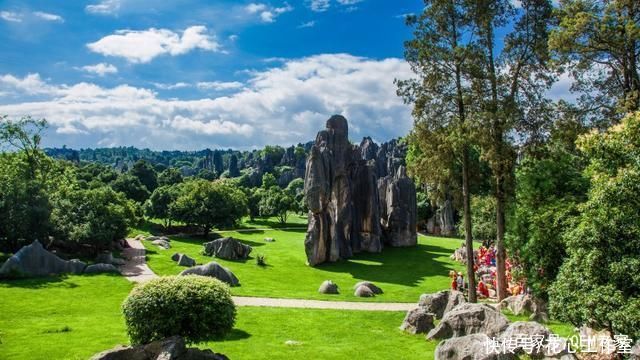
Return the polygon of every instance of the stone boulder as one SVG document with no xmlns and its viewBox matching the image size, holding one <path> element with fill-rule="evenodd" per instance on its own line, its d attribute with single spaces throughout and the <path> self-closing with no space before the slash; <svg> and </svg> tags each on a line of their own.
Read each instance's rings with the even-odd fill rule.
<svg viewBox="0 0 640 360">
<path fill-rule="evenodd" d="M 355 289 L 354 294 L 355 296 L 360 297 L 373 297 L 376 295 L 375 294 L 371 288 L 365 285 L 360 285 Z"/>
<path fill-rule="evenodd" d="M 534 322 L 516 321 L 518 322 L 511 323 L 497 339 L 499 342 L 504 343 L 513 339 L 516 339 L 523 336 L 527 338 L 538 337 L 546 341 L 552 333 L 548 329 L 539 323 Z M 515 354 L 521 354 L 526 353 L 530 355 L 539 356 L 543 354 L 544 346 L 539 349 L 533 347 L 529 348 L 524 348 L 521 346 L 511 348 Z M 552 356 L 556 354 L 548 354 Z"/>
<path fill-rule="evenodd" d="M 19 277 L 44 276 L 69 273 L 76 274 L 82 273 L 86 267 L 86 263 L 76 259 L 67 261 L 62 259 L 45 249 L 40 242 L 36 240 L 31 244 L 23 247 L 15 254 L 5 261 L 0 270 L 0 277 Z"/>
<path fill-rule="evenodd" d="M 85 268 L 84 273 L 88 274 L 97 273 L 119 273 L 118 269 L 113 265 L 111 264 L 101 263 L 97 263 L 99 264 L 94 264 L 90 265 Z"/>
<path fill-rule="evenodd" d="M 378 180 L 378 189 L 380 208 L 381 222 L 386 244 L 395 247 L 400 247 L 415 246 L 417 243 L 417 235 L 416 216 L 417 210 L 416 190 L 413 181 L 407 176 L 405 167 L 401 166 L 394 176 L 387 176 Z"/>
<path fill-rule="evenodd" d="M 318 290 L 319 293 L 324 294 L 339 294 L 339 292 L 337 284 L 336 284 L 330 280 L 325 280 L 320 286 Z"/>
<path fill-rule="evenodd" d="M 361 286 L 364 286 L 369 288 L 374 294 L 378 295 L 383 293 L 382 289 L 370 282 L 366 281 L 361 281 L 363 282 L 359 282 L 354 285 L 354 290 Z"/>
<path fill-rule="evenodd" d="M 171 256 L 171 260 L 174 261 L 178 261 L 180 257 L 183 254 L 179 253 L 175 253 Z"/>
<path fill-rule="evenodd" d="M 95 262 L 97 263 L 112 264 L 113 260 L 113 255 L 111 251 L 104 251 L 99 253 L 96 257 Z"/>
<path fill-rule="evenodd" d="M 184 254 L 181 254 L 178 259 L 177 261 L 179 266 L 182 266 L 191 267 L 196 265 L 196 261 L 188 256 Z"/>
<path fill-rule="evenodd" d="M 419 307 L 408 311 L 404 319 L 400 329 L 411 334 L 426 333 L 434 328 L 434 320 L 435 316 L 433 313 L 429 313 L 424 307 Z"/>
<path fill-rule="evenodd" d="M 472 334 L 483 333 L 491 337 L 497 336 L 501 332 L 508 326 L 508 321 L 506 317 L 492 306 L 486 304 L 470 303 L 463 303 L 445 313 L 438 326 L 428 333 L 427 339 L 445 339 L 453 337 L 459 337 Z"/>
<path fill-rule="evenodd" d="M 196 275 L 213 277 L 230 285 L 231 286 L 238 286 L 240 285 L 239 281 L 235 275 L 228 269 L 222 266 L 216 262 L 213 261 L 206 264 L 192 267 L 181 272 L 179 275 Z"/>
<path fill-rule="evenodd" d="M 486 345 L 492 341 L 486 334 L 481 333 L 477 333 L 464 336 L 451 338 L 440 342 L 436 347 L 434 359 L 439 360 L 507 360 L 516 359 L 515 355 L 509 353 L 505 354 L 495 352 Z"/>
<path fill-rule="evenodd" d="M 230 260 L 242 260 L 247 259 L 252 250 L 252 247 L 241 242 L 231 237 L 227 237 L 214 240 L 203 244 L 204 248 L 204 255 L 213 256 L 223 259 Z"/>
<path fill-rule="evenodd" d="M 421 295 L 418 305 L 425 308 L 427 312 L 434 313 L 436 318 L 437 319 L 441 319 L 445 314 L 456 306 L 466 302 L 466 300 L 461 292 L 453 290 L 445 290 L 430 294 L 425 294 Z"/>
<path fill-rule="evenodd" d="M 635 360 L 640 360 L 640 338 L 639 341 L 638 339 L 633 347 L 632 346 L 631 352 L 630 359 Z"/>
<path fill-rule="evenodd" d="M 171 248 L 170 242 L 166 240 L 158 239 L 159 240 L 154 240 L 151 242 L 152 244 L 157 246 L 160 248 L 167 250 Z"/>
<path fill-rule="evenodd" d="M 118 346 L 112 349 L 104 351 L 93 356 L 90 360 L 229 360 L 226 356 L 212 352 L 210 349 L 203 350 L 195 348 L 186 348 L 184 339 L 178 336 L 174 336 L 166 339 L 160 340 L 143 345 L 133 346 Z"/>
<path fill-rule="evenodd" d="M 521 315 L 519 314 L 529 315 L 535 313 L 537 309 L 536 303 L 533 298 L 529 295 L 513 295 L 515 296 L 510 296 L 502 300 L 498 305 L 499 309 L 507 309 L 511 311 L 514 315 Z"/>
<path fill-rule="evenodd" d="M 263 239 L 265 240 L 263 241 L 268 242 L 275 242 L 275 239 L 271 237 L 267 237 Z"/>
</svg>

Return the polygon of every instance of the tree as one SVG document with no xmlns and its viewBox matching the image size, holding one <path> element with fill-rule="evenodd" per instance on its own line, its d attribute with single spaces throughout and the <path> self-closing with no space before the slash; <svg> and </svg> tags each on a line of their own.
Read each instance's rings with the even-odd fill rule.
<svg viewBox="0 0 640 360">
<path fill-rule="evenodd" d="M 261 187 L 264 189 L 269 189 L 275 186 L 278 186 L 277 181 L 274 175 L 270 173 L 265 173 L 262 177 L 262 183 Z"/>
<path fill-rule="evenodd" d="M 294 202 L 292 197 L 290 196 L 283 190 L 277 186 L 274 186 L 265 191 L 260 200 L 259 207 L 261 216 L 277 216 L 281 224 L 286 224 L 288 213 L 292 208 Z"/>
<path fill-rule="evenodd" d="M 171 167 L 164 170 L 158 176 L 158 186 L 162 186 L 173 185 L 181 183 L 183 179 L 181 172 L 176 168 Z"/>
<path fill-rule="evenodd" d="M 573 79 L 572 90 L 582 93 L 579 99 L 580 108 L 595 115 L 596 120 L 606 126 L 610 122 L 616 123 L 625 113 L 640 110 L 640 4 L 633 0 L 594 1 L 576 0 L 561 0 L 555 12 L 557 25 L 550 34 L 549 43 L 560 64 L 568 69 Z"/>
<path fill-rule="evenodd" d="M 556 280 L 550 289 L 550 310 L 560 321 L 568 321 L 577 326 L 586 324 L 596 328 L 605 328 L 613 334 L 624 334 L 637 339 L 640 335 L 640 272 L 640 201 L 640 113 L 637 112 L 624 118 L 619 125 L 613 127 L 603 134 L 593 132 L 580 138 L 578 142 L 579 148 L 590 160 L 584 174 L 590 179 L 591 186 L 588 192 L 588 200 L 579 206 L 579 213 L 575 226 L 569 229 L 566 236 L 568 258 L 562 265 Z"/>
<path fill-rule="evenodd" d="M 117 176 L 119 177 L 111 183 L 111 187 L 116 191 L 123 193 L 127 198 L 135 201 L 139 203 L 144 203 L 145 200 L 149 198 L 150 194 L 146 187 L 140 182 L 139 178 L 132 175 L 128 173 Z"/>
<path fill-rule="evenodd" d="M 9 147 L 24 153 L 29 168 L 31 180 L 35 178 L 38 170 L 41 170 L 41 161 L 45 156 L 40 149 L 41 134 L 47 126 L 47 122 L 43 119 L 37 120 L 28 116 L 24 117 L 17 121 L 9 120 L 7 116 L 0 116 L 0 145 L 4 146 L 8 145 Z"/>
<path fill-rule="evenodd" d="M 197 177 L 201 179 L 212 181 L 216 179 L 217 177 L 216 172 L 215 174 L 212 170 L 205 168 L 203 168 L 198 172 Z"/>
<path fill-rule="evenodd" d="M 158 184 L 156 171 L 150 163 L 143 159 L 137 161 L 129 171 L 130 174 L 138 178 L 140 182 L 144 185 L 149 192 L 153 192 L 157 188 Z"/>
<path fill-rule="evenodd" d="M 220 227 L 231 226 L 237 222 L 241 217 L 247 214 L 247 199 L 243 192 L 230 182 L 225 180 L 209 181 L 199 179 L 186 182 L 180 185 L 180 193 L 176 200 L 172 209 L 172 214 L 179 220 L 189 224 L 197 225 L 201 227 L 206 238 L 213 227 Z"/>
<path fill-rule="evenodd" d="M 490 164 L 494 182 L 496 205 L 496 237 L 497 293 L 499 301 L 506 297 L 507 284 L 505 270 L 506 251 L 504 242 L 506 226 L 505 216 L 510 185 L 513 181 L 513 170 L 515 165 L 514 132 L 524 129 L 534 131 L 545 128 L 539 123 L 547 121 L 550 103 L 545 98 L 545 93 L 552 83 L 553 75 L 549 70 L 548 30 L 552 7 L 549 0 L 522 0 L 520 8 L 514 9 L 510 0 L 479 0 L 474 2 L 470 13 L 475 35 L 473 45 L 478 49 L 480 56 L 475 59 L 470 78 L 474 101 L 478 101 L 472 124 L 476 127 L 474 131 L 482 152 L 482 157 Z M 504 31 L 508 24 L 512 30 L 506 34 L 501 51 L 496 35 L 496 31 Z M 538 138 L 539 134 L 518 132 L 519 141 Z"/>
<path fill-rule="evenodd" d="M 157 188 L 151 195 L 145 204 L 145 214 L 149 217 L 161 219 L 164 221 L 164 227 L 171 227 L 171 221 L 173 220 L 172 207 L 179 194 L 177 186 L 173 185 L 166 185 Z"/>
<path fill-rule="evenodd" d="M 464 213 L 465 240 L 467 252 L 467 269 L 469 285 L 469 301 L 476 302 L 472 237 L 472 227 L 470 211 L 469 172 L 470 163 L 469 154 L 470 138 L 467 132 L 468 107 L 470 106 L 468 69 L 475 56 L 473 48 L 469 46 L 468 38 L 473 32 L 466 3 L 460 0 L 425 0 L 425 9 L 420 16 L 409 16 L 406 23 L 414 29 L 414 38 L 405 43 L 405 57 L 418 79 L 398 81 L 398 94 L 402 96 L 406 102 L 414 105 L 412 114 L 416 120 L 413 131 L 408 140 L 421 156 L 412 158 L 409 169 L 433 188 L 443 188 L 443 196 L 453 189 L 449 184 L 461 182 Z M 461 172 L 455 171 L 456 163 L 460 164 Z"/>
<path fill-rule="evenodd" d="M 297 213 L 303 213 L 307 211 L 306 206 L 306 202 L 304 199 L 304 180 L 301 178 L 296 178 L 290 182 L 285 190 L 286 194 L 290 196 L 293 200 L 291 210 Z"/>
<path fill-rule="evenodd" d="M 71 186 L 61 188 L 52 195 L 52 203 L 51 222 L 55 233 L 59 238 L 78 243 L 92 246 L 95 250 L 106 249 L 111 246 L 112 241 L 122 239 L 127 235 L 129 226 L 133 226 L 137 221 L 135 205 L 126 199 L 124 195 L 116 192 L 107 186 L 94 189 L 81 189 Z"/>
</svg>

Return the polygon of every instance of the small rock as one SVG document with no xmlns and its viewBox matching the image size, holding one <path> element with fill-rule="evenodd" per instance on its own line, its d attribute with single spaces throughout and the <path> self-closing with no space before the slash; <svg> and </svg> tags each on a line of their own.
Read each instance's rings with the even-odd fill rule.
<svg viewBox="0 0 640 360">
<path fill-rule="evenodd" d="M 302 345 L 302 342 L 297 341 L 293 340 L 287 340 L 286 342 L 285 340 L 285 345 L 292 346 L 297 346 Z"/>
<path fill-rule="evenodd" d="M 179 260 L 181 255 L 183 254 L 180 253 L 175 253 L 171 256 L 171 260 L 176 261 L 178 261 Z"/>
<path fill-rule="evenodd" d="M 330 280 L 325 280 L 320 286 L 318 290 L 319 293 L 324 294 L 339 294 L 338 286 Z"/>
<path fill-rule="evenodd" d="M 491 337 L 496 336 L 506 328 L 509 323 L 506 317 L 492 306 L 486 304 L 472 303 L 464 303 L 457 306 L 445 314 L 437 327 L 430 331 L 427 336 L 427 340 L 438 339 L 445 339 L 453 337 L 458 337 L 478 333 L 484 333 Z"/>
<path fill-rule="evenodd" d="M 406 315 L 400 328 L 402 330 L 412 334 L 425 333 L 429 331 L 434 328 L 434 321 L 435 315 L 426 311 L 426 309 L 422 307 L 419 307 L 408 311 Z"/>
<path fill-rule="evenodd" d="M 266 237 L 268 238 L 264 238 L 264 241 L 267 242 L 275 242 L 275 239 L 270 237 Z"/>
<path fill-rule="evenodd" d="M 157 239 L 159 240 L 154 240 L 153 239 L 152 244 L 157 246 L 163 249 L 167 250 L 171 248 L 171 246 L 169 242 L 165 240 Z"/>
<path fill-rule="evenodd" d="M 231 286 L 238 286 L 240 285 L 239 281 L 235 275 L 228 269 L 222 266 L 216 262 L 213 261 L 206 264 L 192 267 L 181 272 L 180 275 L 188 275 L 192 274 L 196 275 L 213 277 L 230 285 Z"/>
<path fill-rule="evenodd" d="M 191 267 L 196 265 L 196 261 L 188 256 L 184 254 L 181 254 L 179 257 L 178 261 L 178 265 L 181 266 Z"/>
<path fill-rule="evenodd" d="M 87 266 L 83 273 L 89 274 L 94 273 L 117 273 L 119 272 L 117 268 L 113 265 L 111 264 L 100 263 Z"/>
<path fill-rule="evenodd" d="M 370 282 L 366 281 L 361 281 L 363 282 L 359 282 L 354 286 L 354 290 L 361 286 L 365 286 L 369 288 L 373 293 L 377 295 L 383 293 L 382 289 Z"/>
<path fill-rule="evenodd" d="M 204 243 L 204 255 L 213 256 L 223 259 L 230 260 L 242 260 L 247 259 L 252 250 L 252 247 L 241 242 L 231 237 L 223 238 Z"/>
<path fill-rule="evenodd" d="M 354 293 L 355 296 L 360 297 L 372 297 L 376 295 L 374 293 L 369 287 L 362 285 L 358 287 L 357 287 Z"/>
<path fill-rule="evenodd" d="M 215 353 L 208 349 L 202 350 L 195 348 L 186 348 L 184 340 L 179 335 L 164 339 L 152 342 L 148 344 L 135 346 L 118 346 L 110 350 L 104 351 L 93 356 L 90 360 L 229 360 L 225 355 Z"/>
</svg>

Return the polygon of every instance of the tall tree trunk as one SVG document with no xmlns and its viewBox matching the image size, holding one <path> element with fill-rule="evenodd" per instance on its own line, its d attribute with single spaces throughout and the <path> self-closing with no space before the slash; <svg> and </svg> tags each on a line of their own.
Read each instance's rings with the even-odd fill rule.
<svg viewBox="0 0 640 360">
<path fill-rule="evenodd" d="M 496 228 L 497 232 L 496 243 L 496 250 L 497 296 L 499 301 L 503 300 L 507 295 L 506 267 L 505 266 L 506 253 L 504 244 L 505 224 L 505 208 L 506 200 L 504 178 L 505 177 L 499 176 L 496 179 Z"/>
<path fill-rule="evenodd" d="M 469 180 L 469 152 L 468 145 L 465 144 L 463 149 L 462 180 L 463 203 L 465 235 L 466 259 L 467 264 L 468 294 L 468 300 L 473 303 L 477 302 L 476 295 L 476 285 L 474 269 L 474 258 L 472 232 L 472 224 L 470 203 Z"/>
</svg>

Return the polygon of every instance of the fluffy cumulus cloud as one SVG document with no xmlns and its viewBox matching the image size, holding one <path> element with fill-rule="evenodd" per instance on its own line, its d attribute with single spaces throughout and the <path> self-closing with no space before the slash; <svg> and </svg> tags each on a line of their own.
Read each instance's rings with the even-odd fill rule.
<svg viewBox="0 0 640 360">
<path fill-rule="evenodd" d="M 197 49 L 218 52 L 222 50 L 214 35 L 208 34 L 205 26 L 198 25 L 189 27 L 183 31 L 182 35 L 167 29 L 160 29 L 152 28 L 140 31 L 130 30 L 118 30 L 115 34 L 104 37 L 95 42 L 87 44 L 88 48 L 92 51 L 107 56 L 121 57 L 133 63 L 146 63 L 158 56 L 165 55 L 177 56 Z"/>
<path fill-rule="evenodd" d="M 104 76 L 107 74 L 114 74 L 118 72 L 118 71 L 117 67 L 111 64 L 103 63 L 99 63 L 94 65 L 89 65 L 81 67 L 81 70 L 85 71 L 85 72 L 93 74 L 100 76 Z"/>
<path fill-rule="evenodd" d="M 251 15 L 258 15 L 262 22 L 269 23 L 275 22 L 275 19 L 282 14 L 292 11 L 294 8 L 286 2 L 282 6 L 278 7 L 273 7 L 268 5 L 264 3 L 250 3 L 244 8 L 247 13 Z"/>
<path fill-rule="evenodd" d="M 27 114 L 48 119 L 51 125 L 50 133 L 46 138 L 49 145 L 90 146 L 109 146 L 130 145 L 160 149 L 194 149 L 222 147 L 255 148 L 270 144 L 288 145 L 312 140 L 331 114 L 342 114 L 349 119 L 351 140 L 358 141 L 365 135 L 380 140 L 405 135 L 411 127 L 410 109 L 395 95 L 394 78 L 405 78 L 413 76 L 404 60 L 394 58 L 375 60 L 343 54 L 323 54 L 305 58 L 288 60 L 267 70 L 251 73 L 250 79 L 244 84 L 231 82 L 205 83 L 199 85 L 212 88 L 220 87 L 232 90 L 227 96 L 185 100 L 162 98 L 156 91 L 124 85 L 108 88 L 85 82 L 72 85 L 54 85 L 34 74 L 21 77 L 10 75 L 0 76 L 0 93 L 19 94 L 20 98 L 0 99 L 0 113 L 16 117 Z"/>
<path fill-rule="evenodd" d="M 88 13 L 105 15 L 109 15 L 117 13 L 121 6 L 121 0 L 103 0 L 99 2 L 92 4 L 86 6 L 85 9 Z"/>
<path fill-rule="evenodd" d="M 329 9 L 331 4 L 330 5 L 330 0 L 308 0 L 308 5 L 311 10 L 315 12 L 323 12 Z"/>
</svg>

